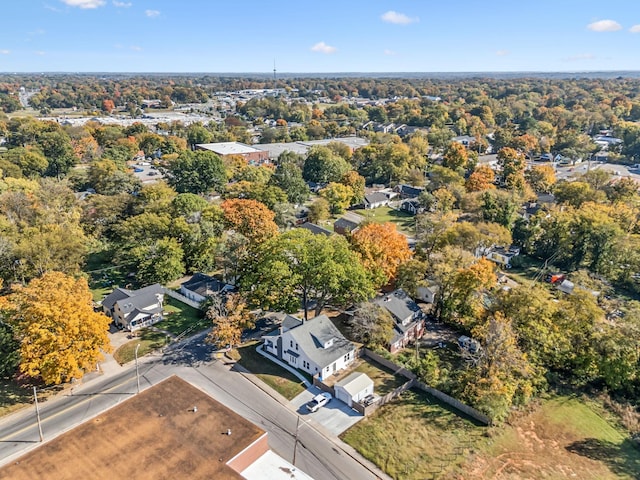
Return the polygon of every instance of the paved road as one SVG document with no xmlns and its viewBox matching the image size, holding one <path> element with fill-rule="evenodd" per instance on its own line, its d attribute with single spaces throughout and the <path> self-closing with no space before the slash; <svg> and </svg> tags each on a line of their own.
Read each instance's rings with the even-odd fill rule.
<svg viewBox="0 0 640 480">
<path fill-rule="evenodd" d="M 160 356 L 146 358 L 139 368 L 141 389 L 147 388 L 174 374 L 195 385 L 242 416 L 250 420 L 269 433 L 271 449 L 289 461 L 293 460 L 297 415 L 291 407 L 283 404 L 277 393 L 258 387 L 255 379 L 236 368 L 227 366 L 220 362 L 210 362 L 210 351 L 202 341 L 202 334 L 179 348 Z M 131 397 L 136 391 L 135 367 L 131 367 L 109 378 L 100 378 L 87 385 L 76 388 L 72 394 L 41 404 L 42 426 L 45 440 L 49 440 Z M 298 431 L 298 444 L 296 450 L 296 466 L 318 480 L 371 479 L 388 477 L 361 458 L 349 447 L 325 432 L 313 422 L 302 419 Z M 0 465 L 10 462 L 27 451 L 39 445 L 34 409 L 28 408 L 0 421 Z"/>
</svg>

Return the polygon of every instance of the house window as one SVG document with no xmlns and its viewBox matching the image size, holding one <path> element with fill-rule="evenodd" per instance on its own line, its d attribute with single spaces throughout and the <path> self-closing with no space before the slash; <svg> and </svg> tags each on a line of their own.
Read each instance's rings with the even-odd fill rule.
<svg viewBox="0 0 640 480">
<path fill-rule="evenodd" d="M 295 348 L 297 352 L 298 349 L 298 343 L 296 343 Z"/>
<path fill-rule="evenodd" d="M 350 357 L 350 352 L 348 353 L 344 356 L 344 360 L 345 362 L 349 361 Z"/>
<path fill-rule="evenodd" d="M 294 341 L 290 340 L 290 347 L 293 348 L 293 342 Z"/>
</svg>

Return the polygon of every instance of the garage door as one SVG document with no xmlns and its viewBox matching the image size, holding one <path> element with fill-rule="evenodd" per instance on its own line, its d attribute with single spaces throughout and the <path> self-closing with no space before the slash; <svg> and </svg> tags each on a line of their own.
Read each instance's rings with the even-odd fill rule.
<svg viewBox="0 0 640 480">
<path fill-rule="evenodd" d="M 337 399 L 345 403 L 349 406 L 351 406 L 351 398 L 348 392 L 346 392 L 343 388 L 339 387 L 335 387 L 335 395 Z"/>
</svg>

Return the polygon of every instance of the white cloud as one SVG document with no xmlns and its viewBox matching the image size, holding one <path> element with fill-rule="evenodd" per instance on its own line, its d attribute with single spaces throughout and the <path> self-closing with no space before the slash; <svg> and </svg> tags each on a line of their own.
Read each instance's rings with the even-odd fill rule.
<svg viewBox="0 0 640 480">
<path fill-rule="evenodd" d="M 597 59 L 595 55 L 591 53 L 588 53 L 584 54 L 580 54 L 565 58 L 564 61 L 570 62 L 588 60 L 592 60 Z"/>
<path fill-rule="evenodd" d="M 130 50 L 135 51 L 141 51 L 143 50 L 142 47 L 133 45 L 134 46 L 129 46 Z"/>
<path fill-rule="evenodd" d="M 160 11 L 156 10 L 145 10 L 145 15 L 148 17 L 152 18 L 156 17 L 160 15 Z"/>
<path fill-rule="evenodd" d="M 610 32 L 622 30 L 622 26 L 617 22 L 613 20 L 600 20 L 587 25 L 587 29 L 597 32 Z"/>
<path fill-rule="evenodd" d="M 501 50 L 496 51 L 496 55 L 499 56 L 506 56 L 510 54 L 510 51 L 505 49 L 501 49 Z"/>
<path fill-rule="evenodd" d="M 51 11 L 58 13 L 62 12 L 61 11 L 61 10 L 55 7 L 48 4 L 44 4 L 44 8 Z"/>
<path fill-rule="evenodd" d="M 72 7 L 78 7 L 82 9 L 94 9 L 105 5 L 105 0 L 60 0 L 65 4 Z"/>
<path fill-rule="evenodd" d="M 640 33 L 640 24 L 635 24 L 637 25 L 634 25 L 628 30 L 632 33 Z"/>
<path fill-rule="evenodd" d="M 2 49 L 1 51 L 0 49 L 0 54 L 5 55 L 9 55 L 11 53 L 10 50 L 6 49 Z"/>
<path fill-rule="evenodd" d="M 398 53 L 390 49 L 384 49 L 383 53 L 385 54 L 383 55 L 394 56 Z"/>
<path fill-rule="evenodd" d="M 115 0 L 113 0 L 113 5 L 118 8 L 128 8 L 132 6 L 132 3 L 130 2 L 122 2 Z"/>
<path fill-rule="evenodd" d="M 33 53 L 36 55 L 41 56 L 43 56 L 47 53 L 43 51 L 34 51 Z"/>
<path fill-rule="evenodd" d="M 386 22 L 389 23 L 401 25 L 405 25 L 418 22 L 420 18 L 416 17 L 413 18 L 401 13 L 393 11 L 389 11 L 381 15 L 381 19 Z"/>
<path fill-rule="evenodd" d="M 330 54 L 336 52 L 337 48 L 326 44 L 325 42 L 321 41 L 312 46 L 311 49 L 312 51 L 326 54 Z"/>
</svg>

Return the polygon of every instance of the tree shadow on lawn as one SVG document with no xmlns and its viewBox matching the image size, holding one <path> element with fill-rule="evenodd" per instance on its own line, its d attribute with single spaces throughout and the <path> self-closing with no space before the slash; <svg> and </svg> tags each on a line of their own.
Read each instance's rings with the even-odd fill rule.
<svg viewBox="0 0 640 480">
<path fill-rule="evenodd" d="M 568 451 L 600 462 L 608 466 L 611 471 L 617 475 L 624 475 L 636 479 L 640 479 L 640 452 L 637 445 L 630 439 L 625 439 L 622 443 L 618 444 L 604 440 L 592 438 L 586 439 L 574 442 L 566 447 Z"/>
</svg>

